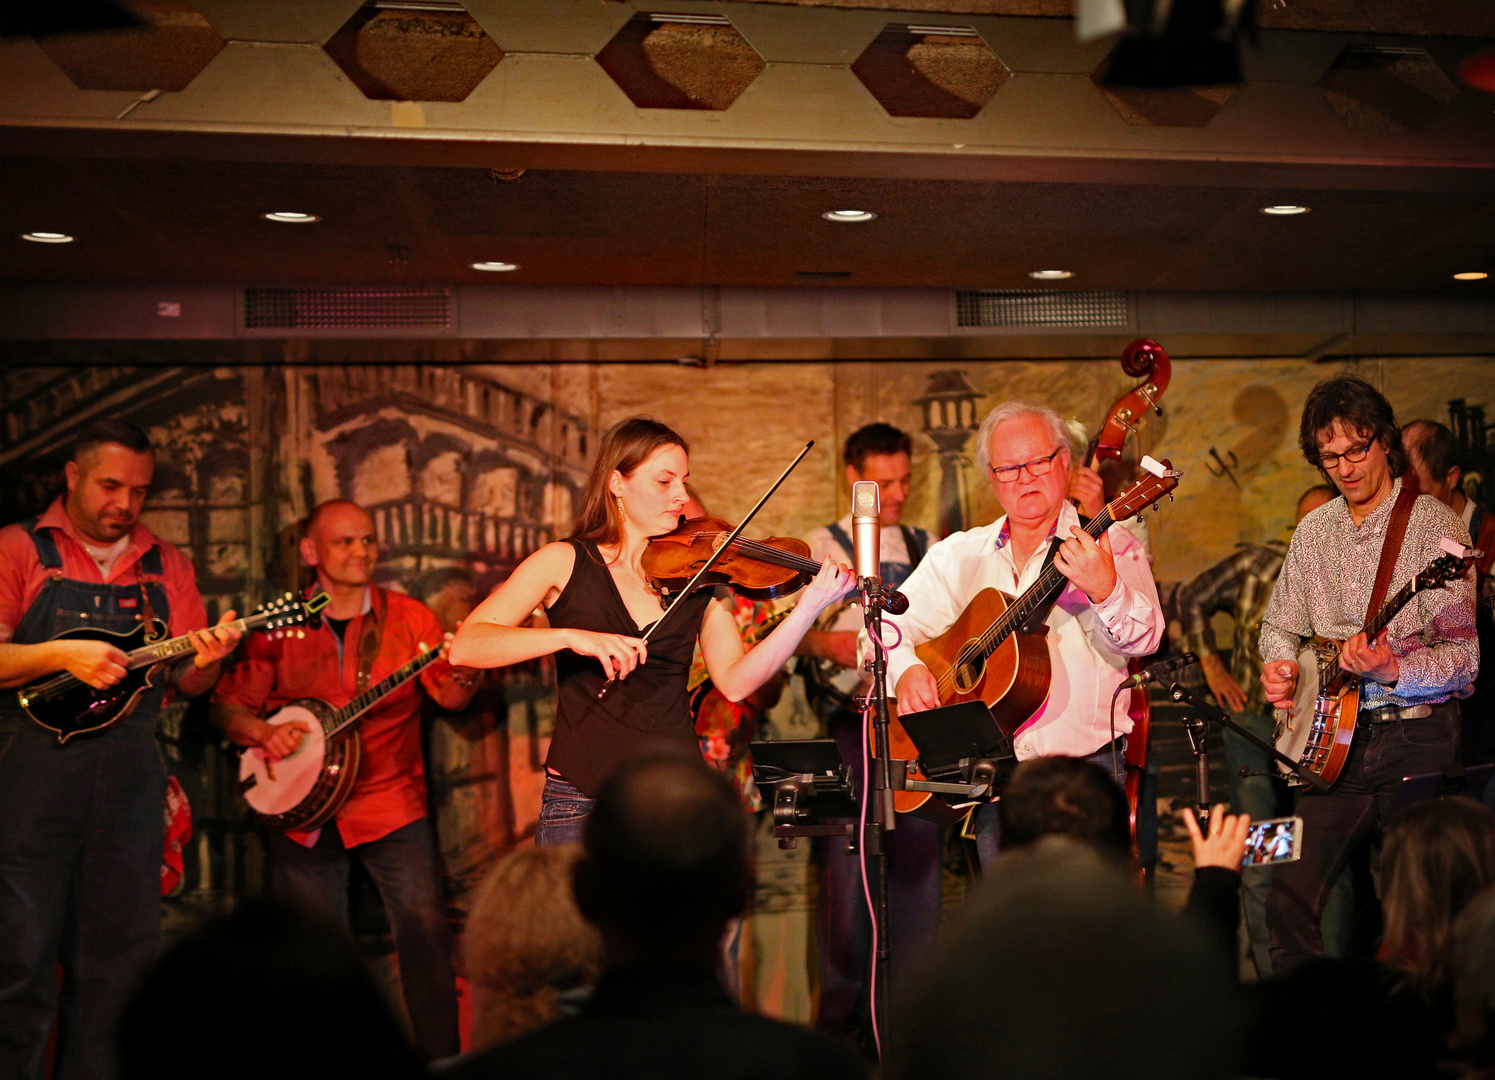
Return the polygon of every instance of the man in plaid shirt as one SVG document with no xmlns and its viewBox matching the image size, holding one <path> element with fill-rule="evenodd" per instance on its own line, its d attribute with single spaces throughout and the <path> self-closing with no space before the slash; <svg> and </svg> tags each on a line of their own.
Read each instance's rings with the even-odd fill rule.
<svg viewBox="0 0 1495 1080">
<path fill-rule="evenodd" d="M 1260 681 L 1262 663 L 1258 643 L 1261 624 L 1287 549 L 1276 543 L 1245 547 L 1178 588 L 1174 601 L 1183 629 L 1179 649 L 1196 653 L 1211 693 L 1221 707 L 1230 711 L 1238 723 L 1270 742 L 1274 723 Z M 1249 813 L 1254 820 L 1277 816 L 1286 792 L 1268 755 L 1228 728 L 1223 734 L 1233 813 Z M 1259 976 L 1271 974 L 1264 906 L 1272 868 L 1260 867 L 1245 871 L 1243 892 L 1246 920 Z M 1228 669 L 1220 655 L 1211 621 L 1215 613 L 1228 612 L 1236 624 Z M 1295 522 L 1338 494 L 1326 484 L 1307 490 L 1298 501 Z"/>
</svg>

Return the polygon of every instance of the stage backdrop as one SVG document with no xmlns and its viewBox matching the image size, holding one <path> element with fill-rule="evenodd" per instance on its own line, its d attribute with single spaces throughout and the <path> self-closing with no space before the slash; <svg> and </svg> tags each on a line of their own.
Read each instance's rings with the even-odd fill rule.
<svg viewBox="0 0 1495 1080">
<path fill-rule="evenodd" d="M 37 513 L 57 493 L 71 436 L 93 417 L 115 416 L 145 427 L 159 451 L 156 481 L 145 516 L 147 525 L 191 555 L 211 615 L 252 605 L 304 582 L 295 547 L 297 523 L 316 502 L 340 495 L 371 510 L 383 549 L 379 581 L 426 599 L 452 622 L 535 548 L 566 533 L 599 434 L 618 419 L 643 412 L 674 426 L 691 444 L 692 481 L 713 513 L 732 519 L 745 512 L 807 440 L 816 447 L 758 518 L 756 534 L 800 535 L 849 509 L 838 448 L 849 432 L 874 419 L 893 423 L 914 434 L 914 488 L 907 516 L 933 531 L 988 521 L 998 512 L 989 487 L 972 463 L 971 433 L 985 410 L 1011 397 L 1048 404 L 1093 429 L 1130 382 L 1114 361 L 749 363 L 711 367 L 628 363 L 525 366 L 487 363 L 483 342 L 258 342 L 241 343 L 99 342 L 0 346 L 0 501 L 7 521 Z M 1338 366 L 1286 361 L 1176 361 L 1162 416 L 1150 419 L 1135 446 L 1170 461 L 1184 473 L 1176 501 L 1149 518 L 1159 581 L 1184 580 L 1246 543 L 1284 537 L 1298 494 L 1318 479 L 1297 450 L 1298 414 L 1307 391 Z M 428 718 L 430 797 L 456 899 L 500 856 L 532 834 L 552 704 L 546 667 L 536 664 L 494 682 L 468 715 Z M 168 710 L 162 729 L 163 750 L 192 797 L 197 829 L 184 878 L 167 917 L 189 922 L 261 886 L 260 844 L 236 800 L 234 759 L 196 705 Z M 809 1008 L 806 913 L 812 901 L 807 851 L 782 852 L 767 842 L 754 930 L 760 940 L 744 991 L 772 1011 L 803 1017 Z M 1386 391 L 1403 420 L 1421 416 L 1447 420 L 1449 398 L 1495 406 L 1495 367 L 1481 359 L 1435 358 L 1351 365 Z M 773 717 L 776 734 L 802 737 L 813 730 L 799 695 L 791 692 Z"/>
</svg>

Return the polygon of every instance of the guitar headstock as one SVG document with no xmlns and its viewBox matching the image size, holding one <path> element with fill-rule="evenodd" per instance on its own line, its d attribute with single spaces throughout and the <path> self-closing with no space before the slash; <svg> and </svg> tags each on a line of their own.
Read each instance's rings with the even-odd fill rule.
<svg viewBox="0 0 1495 1080">
<path fill-rule="evenodd" d="M 1444 553 L 1413 578 L 1413 593 L 1443 586 L 1464 576 L 1482 553 L 1464 546 L 1445 537 L 1441 543 Z"/>
<path fill-rule="evenodd" d="M 1143 474 L 1133 485 L 1106 506 L 1113 520 L 1119 522 L 1134 515 L 1139 516 L 1150 504 L 1156 508 L 1157 502 L 1165 496 L 1172 497 L 1171 493 L 1177 486 L 1181 473 L 1173 469 L 1167 458 L 1160 462 L 1148 456 L 1144 456 L 1141 462 Z"/>
</svg>

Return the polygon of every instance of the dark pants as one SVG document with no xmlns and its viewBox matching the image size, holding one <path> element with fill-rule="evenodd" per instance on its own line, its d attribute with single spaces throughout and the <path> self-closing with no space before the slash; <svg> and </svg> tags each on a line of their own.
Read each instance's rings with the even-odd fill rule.
<svg viewBox="0 0 1495 1080">
<path fill-rule="evenodd" d="M 100 734 L 75 737 L 66 745 L 27 718 L 0 717 L 0 1076 L 7 1080 L 38 1080 L 45 1075 L 45 1057 L 55 1015 L 57 1024 L 57 1080 L 100 1080 L 114 1075 L 114 1031 L 121 1008 L 154 959 L 160 932 L 160 891 L 165 773 L 154 739 L 154 704 Z M 57 964 L 65 977 L 59 994 Z"/>
<path fill-rule="evenodd" d="M 309 849 L 277 832 L 268 835 L 273 893 L 325 913 L 349 930 L 348 889 L 351 856 L 356 856 L 376 883 L 388 915 L 399 960 L 403 996 L 418 1048 L 429 1058 L 451 1057 L 460 1051 L 452 940 L 441 883 L 443 874 L 430 820 L 424 817 L 374 841 L 346 849 L 334 823 L 323 828 L 315 846 Z"/>
<path fill-rule="evenodd" d="M 815 842 L 820 881 L 817 903 L 819 998 L 816 1028 L 841 1038 L 856 1039 L 867 1016 L 868 978 L 872 956 L 871 943 L 872 925 L 863 889 L 859 854 L 847 854 L 844 839 L 822 838 Z M 908 815 L 899 815 L 896 827 L 887 837 L 889 883 L 890 979 L 894 987 L 907 987 L 907 975 L 927 956 L 938 924 L 941 903 L 943 828 L 938 824 Z M 830 729 L 846 762 L 851 765 L 857 792 L 863 791 L 862 754 L 860 720 L 841 720 Z M 866 862 L 871 895 L 876 897 L 875 861 L 869 857 Z"/>
<path fill-rule="evenodd" d="M 1338 780 L 1327 794 L 1308 793 L 1301 800 L 1297 811 L 1304 821 L 1301 859 L 1275 866 L 1267 906 L 1273 975 L 1283 975 L 1309 959 L 1325 954 L 1321 921 L 1331 888 L 1356 847 L 1375 831 L 1384 827 L 1391 802 L 1403 776 L 1436 772 L 1457 761 L 1459 751 L 1459 709 L 1454 701 L 1435 706 L 1429 717 L 1357 727 L 1349 756 Z"/>
</svg>

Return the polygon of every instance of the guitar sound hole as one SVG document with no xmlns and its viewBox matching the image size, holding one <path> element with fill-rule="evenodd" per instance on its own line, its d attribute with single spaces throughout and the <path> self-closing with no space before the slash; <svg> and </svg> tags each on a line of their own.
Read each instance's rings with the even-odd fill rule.
<svg viewBox="0 0 1495 1080">
<path fill-rule="evenodd" d="M 981 667 L 974 664 L 962 664 L 957 667 L 955 683 L 958 690 L 963 693 L 971 693 L 979 682 L 981 675 Z"/>
</svg>

